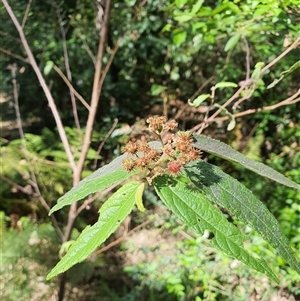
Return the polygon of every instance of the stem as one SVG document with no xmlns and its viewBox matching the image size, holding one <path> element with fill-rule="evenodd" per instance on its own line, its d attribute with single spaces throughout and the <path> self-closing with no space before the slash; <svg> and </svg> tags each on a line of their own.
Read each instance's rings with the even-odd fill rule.
<svg viewBox="0 0 300 301">
<path fill-rule="evenodd" d="M 69 163 L 74 173 L 76 173 L 76 169 L 77 170 L 73 155 L 71 151 L 70 147 L 64 128 L 57 109 L 54 100 L 50 91 L 40 70 L 38 66 L 34 56 L 29 46 L 23 30 L 14 13 L 6 0 L 1 0 L 10 17 L 16 28 L 19 34 L 21 41 L 26 52 L 30 63 L 35 72 L 41 86 L 44 92 L 56 123 L 61 140 L 68 158 Z"/>
</svg>

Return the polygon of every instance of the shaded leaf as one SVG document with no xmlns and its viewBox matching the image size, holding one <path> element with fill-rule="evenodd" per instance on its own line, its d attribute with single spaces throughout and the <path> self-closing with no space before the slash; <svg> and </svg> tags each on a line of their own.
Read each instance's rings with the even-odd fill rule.
<svg viewBox="0 0 300 301">
<path fill-rule="evenodd" d="M 195 190 L 188 187 L 187 184 L 167 176 L 162 176 L 154 179 L 154 186 L 157 193 L 165 204 L 185 223 L 197 233 L 203 235 L 205 230 L 209 230 L 214 236 L 211 240 L 212 245 L 228 255 L 241 261 L 252 268 L 265 274 L 278 283 L 278 280 L 276 276 L 263 259 L 258 259 L 253 257 L 244 249 L 243 244 L 245 238 L 233 224 L 229 223 L 221 211 L 211 204 L 204 195 Z"/>
<path fill-rule="evenodd" d="M 237 163 L 250 170 L 260 175 L 270 179 L 286 186 L 291 187 L 296 189 L 300 189 L 300 185 L 287 178 L 283 175 L 270 167 L 266 165 L 246 157 L 242 154 L 232 148 L 228 145 L 222 142 L 206 136 L 202 135 L 193 135 L 197 141 L 194 145 L 195 147 L 212 154 L 235 163 Z"/>
<path fill-rule="evenodd" d="M 127 183 L 122 187 L 107 200 L 100 209 L 100 216 L 98 221 L 92 226 L 87 226 L 83 231 L 75 242 L 71 246 L 67 253 L 57 264 L 47 276 L 47 280 L 59 274 L 64 272 L 76 264 L 84 260 L 114 232 L 131 211 L 135 202 L 135 194 L 139 186 L 139 182 L 135 181 Z"/>
<path fill-rule="evenodd" d="M 251 226 L 254 230 L 261 234 L 266 241 L 277 250 L 280 256 L 282 256 L 291 267 L 300 274 L 300 266 L 295 257 L 293 251 L 289 245 L 289 241 L 284 234 L 280 227 L 278 222 L 263 203 L 256 198 L 251 191 L 235 179 L 225 173 L 219 168 L 203 161 L 198 161 L 197 163 L 193 163 L 186 167 L 186 171 L 189 178 L 199 190 L 201 194 L 205 196 L 211 201 L 226 209 L 239 220 L 246 224 Z"/>
</svg>

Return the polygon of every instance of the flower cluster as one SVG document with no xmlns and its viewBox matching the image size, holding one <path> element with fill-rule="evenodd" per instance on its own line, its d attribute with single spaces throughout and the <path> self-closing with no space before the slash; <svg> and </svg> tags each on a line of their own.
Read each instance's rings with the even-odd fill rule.
<svg viewBox="0 0 300 301">
<path fill-rule="evenodd" d="M 190 132 L 179 131 L 175 134 L 168 132 L 175 130 L 179 124 L 174 120 L 169 120 L 168 122 L 164 116 L 156 116 L 147 118 L 147 122 L 149 125 L 149 131 L 155 134 L 159 139 L 161 143 L 161 149 L 157 149 L 150 146 L 147 142 L 139 140 L 135 142 L 129 141 L 122 151 L 130 156 L 122 161 L 123 168 L 129 172 L 137 168 L 147 170 L 147 178 L 150 183 L 154 177 L 161 175 L 167 172 L 171 175 L 177 176 L 182 172 L 184 165 L 199 158 L 200 158 L 200 151 L 192 147 L 193 138 Z"/>
</svg>

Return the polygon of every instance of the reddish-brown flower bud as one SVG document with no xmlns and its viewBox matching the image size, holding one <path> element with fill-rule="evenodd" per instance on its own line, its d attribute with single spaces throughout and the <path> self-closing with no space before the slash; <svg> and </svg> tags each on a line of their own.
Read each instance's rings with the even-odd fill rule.
<svg viewBox="0 0 300 301">
<path fill-rule="evenodd" d="M 123 147 L 123 152 L 125 152 L 133 155 L 136 154 L 136 153 L 138 149 L 138 144 L 134 142 L 130 141 L 125 145 L 124 149 Z"/>
<path fill-rule="evenodd" d="M 191 159 L 189 160 L 192 161 L 199 159 L 201 154 L 201 151 L 197 149 L 193 148 L 191 148 L 187 155 L 189 155 L 187 156 Z"/>
<path fill-rule="evenodd" d="M 169 131 L 169 130 L 173 130 L 178 127 L 178 123 L 174 120 L 172 119 L 168 121 L 164 126 L 164 130 Z"/>
<path fill-rule="evenodd" d="M 176 160 L 177 161 L 172 161 L 168 163 L 167 168 L 168 166 L 168 171 L 169 171 L 171 175 L 176 176 L 178 176 L 181 172 L 183 167 L 181 162 Z"/>
</svg>

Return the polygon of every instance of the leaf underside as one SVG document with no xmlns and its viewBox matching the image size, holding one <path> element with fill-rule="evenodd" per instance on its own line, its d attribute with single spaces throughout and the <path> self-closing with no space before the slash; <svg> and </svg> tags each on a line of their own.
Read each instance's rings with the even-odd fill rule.
<svg viewBox="0 0 300 301">
<path fill-rule="evenodd" d="M 194 135 L 195 139 L 198 141 L 194 143 L 195 147 L 212 154 L 235 163 L 237 163 L 250 170 L 260 175 L 270 179 L 286 186 L 297 189 L 300 189 L 300 185 L 287 178 L 283 175 L 275 170 L 266 165 L 246 157 L 226 144 L 222 142 L 206 136 L 202 135 Z"/>
<path fill-rule="evenodd" d="M 252 192 L 239 182 L 224 172 L 219 168 L 203 161 L 199 161 L 191 164 L 186 167 L 186 172 L 189 178 L 199 191 L 201 194 L 205 195 L 208 200 L 226 209 L 230 213 L 234 215 L 237 219 L 250 226 L 259 233 L 260 233 L 265 240 L 278 251 L 279 255 L 282 256 L 291 267 L 300 274 L 300 266 L 295 257 L 293 251 L 289 245 L 289 241 L 281 229 L 278 222 L 263 203 L 254 196 Z"/>
<path fill-rule="evenodd" d="M 205 230 L 209 230 L 214 236 L 211 240 L 212 245 L 230 256 L 239 260 L 254 269 L 265 274 L 276 282 L 278 282 L 277 277 L 267 264 L 264 259 L 255 258 L 244 249 L 243 244 L 245 238 L 235 226 L 227 221 L 224 215 L 201 194 L 196 190 L 188 187 L 187 184 L 168 176 L 161 176 L 154 179 L 154 186 L 157 193 L 164 203 L 185 223 L 198 234 L 203 235 Z"/>
<path fill-rule="evenodd" d="M 70 248 L 67 253 L 57 264 L 47 276 L 47 280 L 59 274 L 64 272 L 76 264 L 84 260 L 113 233 L 130 213 L 135 203 L 135 194 L 140 183 L 136 181 L 131 182 L 127 183 L 123 186 L 106 201 L 100 209 L 100 216 L 98 221 L 92 226 L 87 226 Z"/>
</svg>

